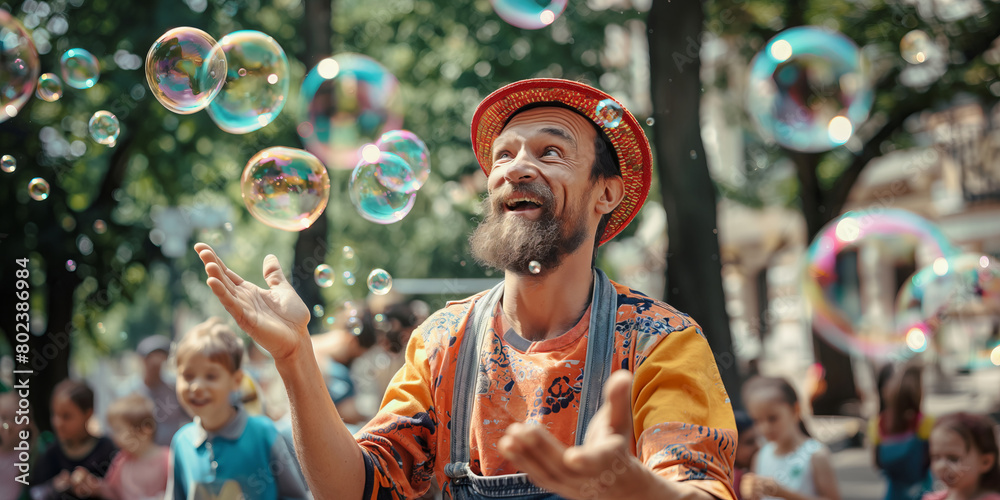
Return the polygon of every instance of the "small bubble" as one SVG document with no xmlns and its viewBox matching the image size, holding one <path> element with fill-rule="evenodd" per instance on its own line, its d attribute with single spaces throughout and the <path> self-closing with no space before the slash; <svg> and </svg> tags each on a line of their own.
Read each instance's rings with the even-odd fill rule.
<svg viewBox="0 0 1000 500">
<path fill-rule="evenodd" d="M 16 169 L 16 160 L 13 156 L 9 155 L 3 155 L 0 159 L 0 168 L 3 172 L 8 173 L 13 173 Z"/>
<path fill-rule="evenodd" d="M 528 267 L 530 273 L 538 275 L 541 271 L 541 265 L 539 262 L 535 261 L 530 261 Z"/>
<path fill-rule="evenodd" d="M 649 126 L 653 126 L 655 122 L 655 119 L 652 117 L 648 117 L 646 120 L 646 124 Z"/>
<path fill-rule="evenodd" d="M 332 286 L 334 282 L 334 272 L 330 265 L 324 264 L 319 264 L 314 271 L 314 278 L 317 285 L 324 288 Z"/>
<path fill-rule="evenodd" d="M 698 158 L 697 152 L 694 150 L 690 150 L 690 157 L 693 161 L 694 160 Z"/>
<path fill-rule="evenodd" d="M 322 317 L 324 314 L 324 308 L 321 304 L 317 304 L 313 306 L 313 313 L 315 317 Z"/>
<path fill-rule="evenodd" d="M 29 195 L 33 200 L 42 201 L 48 198 L 50 190 L 49 184 L 44 178 L 37 177 L 30 180 L 28 186 Z"/>
<path fill-rule="evenodd" d="M 77 269 L 77 265 L 75 261 L 70 259 L 66 261 L 65 268 L 66 266 L 67 271 L 72 272 L 73 272 Z"/>
<path fill-rule="evenodd" d="M 388 272 L 377 267 L 376 269 L 372 270 L 367 279 L 367 284 L 370 291 L 377 295 L 385 295 L 391 290 L 392 284 L 392 277 Z"/>
</svg>

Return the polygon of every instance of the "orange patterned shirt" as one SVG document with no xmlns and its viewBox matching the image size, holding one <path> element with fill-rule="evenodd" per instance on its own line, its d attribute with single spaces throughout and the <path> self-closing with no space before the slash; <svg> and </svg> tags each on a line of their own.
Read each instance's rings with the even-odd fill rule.
<svg viewBox="0 0 1000 500">
<path fill-rule="evenodd" d="M 737 437 L 732 409 L 709 346 L 699 326 L 687 315 L 629 288 L 614 283 L 618 298 L 612 370 L 625 369 L 632 371 L 633 444 L 638 458 L 659 476 L 700 487 L 719 499 L 736 499 L 732 486 L 733 463 Z M 444 488 L 448 488 L 444 467 L 450 460 L 450 419 L 458 351 L 474 301 L 485 295 L 481 294 L 450 304 L 433 315 L 413 333 L 407 348 L 406 362 L 388 388 L 378 415 L 354 436 L 363 449 L 367 477 L 364 498 L 411 498 L 425 493 L 434 475 Z M 511 330 L 497 307 L 479 368 L 480 386 L 470 424 L 471 469 L 478 474 L 493 476 L 520 472 L 495 449 L 509 423 L 528 422 L 541 425 L 566 445 L 574 444 L 590 315 L 587 311 L 576 326 L 559 337 L 531 343 Z"/>
</svg>

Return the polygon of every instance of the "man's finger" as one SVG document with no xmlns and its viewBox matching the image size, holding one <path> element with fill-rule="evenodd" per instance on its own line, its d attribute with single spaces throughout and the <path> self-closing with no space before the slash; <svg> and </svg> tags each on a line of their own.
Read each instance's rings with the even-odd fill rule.
<svg viewBox="0 0 1000 500">
<path fill-rule="evenodd" d="M 625 471 L 631 456 L 628 452 L 626 437 L 616 434 L 605 438 L 596 443 L 589 443 L 583 446 L 576 446 L 568 449 L 564 455 L 564 462 L 569 469 L 579 474 L 590 475 L 600 474 L 606 470 L 611 470 L 617 474 L 621 474 Z"/>
<path fill-rule="evenodd" d="M 554 481 L 562 482 L 567 480 L 572 473 L 565 465 L 563 461 L 563 455 L 566 450 L 566 446 L 560 442 L 550 433 L 542 427 L 519 424 L 509 426 L 506 436 L 516 444 L 512 448 L 520 452 L 516 464 L 519 468 L 523 465 L 527 465 L 538 471 L 536 474 L 541 474 Z"/>
<path fill-rule="evenodd" d="M 204 266 L 209 278 L 218 280 L 229 294 L 236 294 L 236 286 L 231 279 L 227 276 L 219 265 L 212 261 Z"/>
<path fill-rule="evenodd" d="M 604 385 L 604 403 L 609 406 L 609 424 L 615 433 L 625 436 L 630 438 L 632 430 L 631 393 L 632 373 L 624 369 L 613 372 Z"/>
<path fill-rule="evenodd" d="M 202 242 L 197 242 L 194 247 L 200 258 L 207 267 L 211 263 L 217 265 L 221 271 L 221 274 L 230 280 L 234 285 L 239 286 L 244 280 L 237 274 L 226 266 L 223 260 L 218 255 L 211 246 Z"/>
<path fill-rule="evenodd" d="M 270 288 L 274 288 L 282 284 L 286 284 L 287 282 L 276 255 L 270 254 L 265 257 L 263 264 L 263 274 L 266 282 Z"/>
</svg>

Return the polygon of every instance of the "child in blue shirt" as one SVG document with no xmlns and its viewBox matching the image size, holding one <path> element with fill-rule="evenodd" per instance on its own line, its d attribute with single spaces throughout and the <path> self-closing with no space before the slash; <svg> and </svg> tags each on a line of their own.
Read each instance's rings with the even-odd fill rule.
<svg viewBox="0 0 1000 500">
<path fill-rule="evenodd" d="M 170 449 L 170 481 L 165 499 L 182 500 L 223 498 L 242 498 L 248 500 L 301 499 L 310 498 L 290 451 L 271 421 L 266 416 L 250 416 L 242 407 L 235 404 L 233 396 L 239 390 L 243 374 L 240 368 L 243 352 L 242 340 L 217 317 L 195 326 L 176 346 L 177 377 L 177 398 L 195 421 L 184 426 L 174 435 Z"/>
</svg>

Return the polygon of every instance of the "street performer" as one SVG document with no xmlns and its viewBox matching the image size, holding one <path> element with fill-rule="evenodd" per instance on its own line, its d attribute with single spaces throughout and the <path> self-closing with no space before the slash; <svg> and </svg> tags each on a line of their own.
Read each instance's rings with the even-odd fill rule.
<svg viewBox="0 0 1000 500">
<path fill-rule="evenodd" d="M 295 293 L 272 254 L 262 265 L 267 288 L 260 288 L 230 270 L 207 244 L 195 245 L 208 275 L 207 283 L 238 325 L 271 354 L 289 394 L 296 449 L 307 481 L 316 498 L 362 500 L 415 498 L 427 491 L 434 477 L 454 499 L 735 499 L 731 478 L 737 438 L 732 408 L 705 335 L 693 319 L 666 304 L 610 280 L 594 266 L 597 248 L 617 235 L 638 214 L 651 185 L 652 160 L 648 142 L 636 118 L 608 94 L 582 83 L 556 79 L 530 79 L 507 85 L 487 97 L 476 110 L 471 127 L 473 149 L 488 182 L 483 219 L 469 239 L 474 257 L 482 264 L 504 271 L 504 281 L 493 289 L 447 305 L 415 330 L 407 346 L 405 364 L 394 378 L 374 419 L 352 437 L 327 393 L 308 335 L 309 309 Z"/>
</svg>

